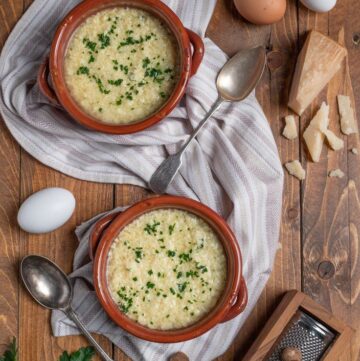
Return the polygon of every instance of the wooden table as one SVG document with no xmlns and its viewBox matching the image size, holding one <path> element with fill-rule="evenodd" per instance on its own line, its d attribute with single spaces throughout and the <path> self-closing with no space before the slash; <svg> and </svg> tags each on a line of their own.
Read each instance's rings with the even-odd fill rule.
<svg viewBox="0 0 360 361">
<path fill-rule="evenodd" d="M 336 9 L 328 14 L 317 15 L 308 11 L 294 0 L 289 0 L 286 17 L 274 26 L 257 26 L 244 22 L 236 12 L 231 0 L 219 0 L 207 34 L 228 54 L 234 54 L 238 49 L 261 44 L 267 47 L 269 58 L 269 66 L 256 93 L 270 122 L 282 162 L 299 158 L 307 170 L 307 180 L 301 184 L 294 178 L 286 175 L 283 206 L 283 216 L 280 241 L 282 246 L 278 252 L 273 273 L 256 307 L 231 347 L 218 361 L 240 359 L 280 300 L 286 290 L 293 289 L 302 290 L 355 328 L 360 328 L 360 265 L 358 261 L 360 224 L 360 205 L 358 195 L 360 176 L 360 159 L 347 150 L 359 144 L 358 136 L 344 137 L 346 145 L 344 151 L 323 153 L 321 162 L 315 165 L 309 161 L 303 142 L 296 140 L 291 142 L 280 136 L 283 126 L 283 118 L 289 111 L 286 106 L 287 93 L 297 54 L 304 40 L 304 34 L 309 29 L 317 29 L 337 39 L 339 31 L 344 27 L 346 45 L 349 51 L 350 72 L 358 111 L 360 114 L 360 8 L 358 0 L 339 0 Z M 1 122 L 0 193 L 0 352 L 4 350 L 14 334 L 19 340 L 20 361 L 56 361 L 64 349 L 73 350 L 88 343 L 81 336 L 57 338 L 51 336 L 48 312 L 32 301 L 19 282 L 18 271 L 19 260 L 25 255 L 32 253 L 48 256 L 70 273 L 74 250 L 78 247 L 73 232 L 76 225 L 100 212 L 111 209 L 115 206 L 130 204 L 149 195 L 146 190 L 127 185 L 98 184 L 76 180 L 44 166 L 23 151 Z M 16 224 L 16 213 L 21 202 L 33 192 L 49 186 L 65 187 L 73 192 L 77 200 L 76 213 L 65 226 L 53 233 L 39 236 L 30 235 L 20 231 Z M 348 81 L 345 85 L 341 73 L 318 98 L 301 119 L 299 127 L 302 131 L 322 100 L 328 100 L 331 106 L 331 120 L 330 127 L 339 132 L 335 95 L 339 92 L 352 92 Z M 2 0 L 0 4 L 0 42 L 2 46 L 11 30 L 32 0 Z M 356 333 L 354 339 L 341 360 L 359 360 L 360 334 Z M 105 338 L 97 337 L 106 350 L 117 360 L 129 360 L 119 349 L 115 348 Z M 328 179 L 327 172 L 339 166 L 347 175 L 342 179 Z"/>
</svg>

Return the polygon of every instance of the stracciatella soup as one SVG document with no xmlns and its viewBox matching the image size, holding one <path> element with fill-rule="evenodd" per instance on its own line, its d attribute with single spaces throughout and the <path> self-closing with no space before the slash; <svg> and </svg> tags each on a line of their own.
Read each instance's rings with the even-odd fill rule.
<svg viewBox="0 0 360 361">
<path fill-rule="evenodd" d="M 116 7 L 111 9 L 101 11 L 86 19 L 74 33 L 66 52 L 64 67 L 66 84 L 72 97 L 83 110 L 97 120 L 113 125 L 131 123 L 145 118 L 158 110 L 167 100 L 173 91 L 178 79 L 178 53 L 177 42 L 165 24 L 149 13 L 135 8 Z"/>
<path fill-rule="evenodd" d="M 149 212 L 139 217 L 125 227 L 113 242 L 109 253 L 107 267 L 107 281 L 110 292 L 119 309 L 130 318 L 147 327 L 156 329 L 165 330 L 175 329 L 188 326 L 196 322 L 208 314 L 215 306 L 225 288 L 227 271 L 226 257 L 220 240 L 212 228 L 201 218 L 191 213 L 175 209 L 162 209 Z"/>
</svg>

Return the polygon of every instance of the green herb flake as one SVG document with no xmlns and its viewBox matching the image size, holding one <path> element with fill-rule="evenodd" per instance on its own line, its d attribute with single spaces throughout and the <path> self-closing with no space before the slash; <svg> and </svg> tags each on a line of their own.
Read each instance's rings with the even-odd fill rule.
<svg viewBox="0 0 360 361">
<path fill-rule="evenodd" d="M 133 304 L 133 299 L 130 297 L 125 293 L 126 289 L 125 287 L 121 287 L 121 288 L 117 293 L 119 297 L 121 300 L 119 303 L 119 307 L 122 312 L 127 313 Z"/>
<path fill-rule="evenodd" d="M 98 40 L 100 41 L 101 45 L 101 49 L 104 49 L 110 45 L 110 39 L 109 35 L 107 35 L 103 33 L 99 34 L 98 35 Z"/>
<path fill-rule="evenodd" d="M 180 293 L 184 292 L 188 284 L 188 282 L 185 282 L 181 284 L 177 284 L 179 292 L 182 292 Z"/>
<path fill-rule="evenodd" d="M 176 293 L 175 291 L 171 286 L 170 291 L 174 296 Z"/>
<path fill-rule="evenodd" d="M 139 279 L 137 277 L 133 277 L 132 279 L 133 281 L 137 281 Z"/>
<path fill-rule="evenodd" d="M 148 272 L 149 275 L 152 275 L 153 273 L 152 269 L 151 271 L 150 269 Z"/>
<path fill-rule="evenodd" d="M 89 38 L 84 38 L 83 41 L 83 45 L 84 43 L 85 47 L 92 51 L 95 51 L 97 45 L 96 42 L 93 42 L 88 39 Z"/>
<path fill-rule="evenodd" d="M 171 250 L 168 250 L 167 253 L 168 257 L 174 257 L 176 254 L 176 252 Z"/>
<path fill-rule="evenodd" d="M 172 235 L 174 231 L 176 224 L 176 223 L 173 224 L 168 226 L 169 235 Z"/>
<path fill-rule="evenodd" d="M 177 279 L 181 278 L 183 274 L 183 272 L 178 272 L 177 275 Z"/>
<path fill-rule="evenodd" d="M 0 361 L 17 361 L 17 356 L 18 352 L 16 344 L 16 338 L 14 337 L 8 348 L 5 352 L 1 358 L 0 356 Z"/>
<path fill-rule="evenodd" d="M 146 283 L 146 287 L 149 289 L 153 289 L 155 286 L 155 284 L 149 281 Z"/>
<path fill-rule="evenodd" d="M 80 66 L 78 70 L 77 71 L 77 75 L 81 75 L 79 74 L 85 75 L 89 75 L 89 68 L 85 66 Z"/>
<path fill-rule="evenodd" d="M 154 221 L 153 220 L 153 224 L 146 224 L 145 229 L 144 227 L 144 232 L 145 232 L 150 235 L 156 235 L 158 230 L 159 229 L 157 229 L 160 224 L 160 222 Z"/>
<path fill-rule="evenodd" d="M 150 59 L 147 57 L 143 59 L 142 62 L 142 66 L 144 69 L 147 68 L 150 63 Z"/>
<path fill-rule="evenodd" d="M 110 85 L 119 86 L 122 84 L 123 80 L 124 79 L 120 79 L 120 78 L 116 80 L 108 80 L 108 82 Z"/>
<path fill-rule="evenodd" d="M 89 59 L 88 62 L 88 63 L 92 63 L 95 62 L 95 57 L 91 54 Z"/>
<path fill-rule="evenodd" d="M 93 357 L 94 355 L 95 357 L 95 351 L 93 347 L 89 346 L 87 347 L 83 347 L 69 355 L 67 351 L 64 351 L 62 355 L 60 356 L 59 361 L 91 361 Z"/>
</svg>

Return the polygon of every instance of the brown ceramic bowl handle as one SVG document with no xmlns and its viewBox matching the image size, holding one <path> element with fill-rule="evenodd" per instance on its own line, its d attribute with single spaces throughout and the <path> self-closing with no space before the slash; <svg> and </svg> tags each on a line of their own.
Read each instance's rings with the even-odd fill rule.
<svg viewBox="0 0 360 361">
<path fill-rule="evenodd" d="M 91 260 L 93 260 L 95 256 L 95 254 L 99 244 L 103 233 L 113 220 L 116 216 L 117 216 L 122 212 L 116 212 L 111 214 L 110 214 L 102 218 L 96 223 L 91 232 L 89 239 L 89 256 Z"/>
<path fill-rule="evenodd" d="M 244 311 L 248 301 L 248 293 L 246 285 L 244 278 L 242 278 L 241 281 L 240 290 L 237 298 L 235 302 L 232 306 L 227 314 L 222 321 L 222 323 L 226 322 L 234 318 Z"/>
<path fill-rule="evenodd" d="M 41 91 L 51 102 L 59 106 L 59 102 L 57 97 L 54 91 L 49 84 L 48 80 L 49 72 L 49 58 L 46 58 L 44 62 L 41 65 L 39 69 L 38 76 L 38 84 Z"/>
<path fill-rule="evenodd" d="M 194 32 L 188 29 L 186 29 L 187 32 L 191 43 L 193 46 L 193 50 L 192 63 L 191 67 L 190 76 L 191 76 L 195 75 L 202 61 L 204 54 L 204 44 L 200 36 L 198 35 Z"/>
</svg>

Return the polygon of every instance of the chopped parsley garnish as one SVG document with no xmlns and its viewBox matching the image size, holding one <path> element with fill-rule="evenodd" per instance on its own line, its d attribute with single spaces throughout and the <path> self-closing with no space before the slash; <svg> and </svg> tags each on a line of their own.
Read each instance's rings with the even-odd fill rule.
<svg viewBox="0 0 360 361">
<path fill-rule="evenodd" d="M 124 79 L 120 79 L 120 78 L 116 80 L 108 80 L 108 82 L 110 85 L 119 86 L 122 84 L 123 80 Z"/>
<path fill-rule="evenodd" d="M 147 68 L 144 75 L 145 77 L 149 77 L 153 79 L 153 81 L 158 83 L 162 83 L 165 78 L 163 77 L 162 76 L 162 70 L 157 68 Z"/>
<path fill-rule="evenodd" d="M 174 257 L 176 254 L 176 252 L 171 250 L 168 250 L 167 253 L 168 257 Z"/>
<path fill-rule="evenodd" d="M 95 51 L 97 45 L 96 42 L 93 42 L 88 39 L 89 38 L 84 38 L 83 41 L 84 44 L 86 48 L 87 48 L 92 51 Z"/>
<path fill-rule="evenodd" d="M 190 255 L 190 253 L 183 253 L 179 255 L 179 257 L 181 261 L 180 263 L 185 262 L 190 262 L 192 259 Z"/>
<path fill-rule="evenodd" d="M 182 273 L 181 271 L 177 273 L 177 279 L 181 278 L 183 274 L 183 271 Z"/>
<path fill-rule="evenodd" d="M 132 298 L 127 296 L 125 292 L 126 290 L 126 288 L 125 287 L 121 287 L 121 288 L 117 293 L 119 297 L 121 300 L 119 304 L 120 308 L 122 312 L 127 313 L 133 304 L 133 300 Z"/>
<path fill-rule="evenodd" d="M 148 272 L 149 275 L 152 275 L 153 273 L 152 269 L 151 271 L 150 269 Z"/>
<path fill-rule="evenodd" d="M 199 270 L 201 270 L 201 273 L 205 273 L 209 271 L 208 270 L 206 266 L 204 265 L 199 265 L 198 261 L 196 264 L 196 268 Z"/>
<path fill-rule="evenodd" d="M 172 235 L 174 231 L 176 224 L 177 223 L 173 223 L 175 224 L 169 225 L 168 229 L 169 231 L 169 235 Z"/>
<path fill-rule="evenodd" d="M 88 63 L 93 63 L 95 60 L 95 58 L 91 53 Z"/>
<path fill-rule="evenodd" d="M 180 293 L 184 292 L 188 284 L 188 282 L 185 282 L 181 284 L 177 284 L 179 292 L 182 292 Z"/>
<path fill-rule="evenodd" d="M 120 70 L 124 72 L 125 75 L 127 75 L 129 71 L 129 67 L 127 65 L 125 66 L 122 64 L 121 63 L 119 67 L 120 69 Z"/>
<path fill-rule="evenodd" d="M 139 279 L 137 277 L 133 277 L 133 281 L 137 281 Z"/>
<path fill-rule="evenodd" d="M 150 63 L 150 59 L 147 57 L 143 59 L 142 62 L 142 66 L 144 69 L 147 68 L 147 67 Z"/>
<path fill-rule="evenodd" d="M 98 40 L 100 41 L 101 45 L 101 49 L 103 49 L 109 46 L 110 44 L 110 39 L 109 35 L 107 35 L 103 33 L 99 34 L 98 35 Z"/>
<path fill-rule="evenodd" d="M 189 277 L 193 278 L 194 277 L 199 277 L 199 275 L 197 271 L 189 270 L 191 271 L 187 271 L 186 274 L 187 279 Z"/>
<path fill-rule="evenodd" d="M 155 287 L 155 284 L 149 281 L 148 281 L 146 285 L 147 288 L 152 289 Z"/>
<path fill-rule="evenodd" d="M 176 293 L 175 291 L 171 286 L 170 291 L 174 296 Z"/>
<path fill-rule="evenodd" d="M 101 107 L 97 110 L 100 112 L 104 111 L 103 110 Z"/>
<path fill-rule="evenodd" d="M 164 93 L 163 91 L 159 93 L 162 98 L 166 98 L 166 96 L 165 91 Z"/>
<path fill-rule="evenodd" d="M 92 77 L 96 82 L 98 86 L 100 92 L 104 94 L 109 94 L 110 92 L 110 90 L 106 89 L 102 82 L 102 80 L 94 75 Z"/>
<path fill-rule="evenodd" d="M 143 258 L 143 254 L 142 249 L 141 247 L 138 247 L 134 249 L 135 255 L 135 261 L 138 263 L 141 261 L 139 260 Z"/>
<path fill-rule="evenodd" d="M 81 66 L 77 71 L 77 75 L 83 74 L 88 75 L 89 75 L 89 68 L 85 66 Z"/>
<path fill-rule="evenodd" d="M 144 231 L 150 235 L 156 235 L 157 233 L 157 228 L 160 224 L 160 222 L 155 221 L 154 220 L 152 225 L 150 224 L 146 224 L 146 228 L 145 226 Z"/>
</svg>

